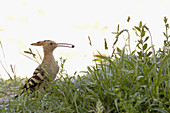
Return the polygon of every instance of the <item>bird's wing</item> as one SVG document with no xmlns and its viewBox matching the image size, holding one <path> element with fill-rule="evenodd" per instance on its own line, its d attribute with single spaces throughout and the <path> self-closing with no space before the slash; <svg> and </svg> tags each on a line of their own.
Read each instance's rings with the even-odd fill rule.
<svg viewBox="0 0 170 113">
<path fill-rule="evenodd" d="M 37 67 L 33 74 L 33 75 L 29 80 L 28 78 L 28 82 L 24 85 L 23 89 L 34 89 L 44 81 L 45 75 L 45 74 L 42 68 L 38 67 L 38 69 Z"/>
<path fill-rule="evenodd" d="M 36 68 L 34 72 L 32 77 L 28 79 L 28 80 L 22 89 L 23 89 L 23 90 L 20 95 L 21 95 L 29 89 L 33 91 L 34 90 L 39 88 L 43 82 L 45 78 L 45 73 L 43 69 L 39 66 L 39 67 Z M 18 96 L 18 95 L 14 97 L 15 98 L 19 97 Z"/>
</svg>

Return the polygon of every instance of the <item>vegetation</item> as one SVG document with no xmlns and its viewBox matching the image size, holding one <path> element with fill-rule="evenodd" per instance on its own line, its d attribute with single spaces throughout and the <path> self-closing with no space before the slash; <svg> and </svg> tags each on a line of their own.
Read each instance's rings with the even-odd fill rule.
<svg viewBox="0 0 170 113">
<path fill-rule="evenodd" d="M 116 32 L 114 32 L 116 40 L 113 44 L 113 52 L 111 56 L 102 56 L 99 51 L 99 55 L 95 55 L 94 58 L 95 65 L 87 67 L 88 71 L 86 71 L 84 76 L 75 75 L 73 76 L 69 76 L 64 69 L 64 64 L 67 59 L 60 58 L 60 66 L 61 68 L 59 74 L 60 76 L 56 80 L 49 84 L 47 91 L 49 92 L 41 91 L 36 91 L 32 94 L 29 92 L 24 94 L 16 99 L 14 99 L 9 96 L 9 92 L 19 93 L 20 89 L 15 86 L 23 86 L 24 80 L 19 78 L 13 77 L 7 81 L 1 80 L 1 87 L 0 96 L 8 96 L 10 101 L 1 104 L 0 108 L 0 112 L 35 112 L 39 113 L 44 112 L 70 113 L 74 112 L 81 113 L 91 112 L 100 113 L 116 113 L 120 112 L 133 113 L 170 113 L 170 43 L 169 39 L 170 35 L 168 35 L 169 25 L 166 17 L 164 17 L 165 29 L 167 29 L 163 33 L 165 37 L 163 49 L 159 49 L 158 51 L 155 51 L 154 46 L 152 42 L 152 37 L 149 28 L 141 22 L 140 22 L 138 26 L 134 26 L 133 30 L 136 34 L 137 38 L 136 46 L 136 50 L 131 51 L 130 44 L 130 37 L 129 30 L 125 29 L 119 31 L 119 24 Z M 115 46 L 119 39 L 122 33 L 128 32 L 128 43 L 121 49 Z M 25 53 L 31 54 L 35 59 L 35 55 L 31 49 Z M 108 50 L 106 39 L 105 41 L 105 49 Z M 150 47 L 147 40 L 151 40 L 151 45 Z M 92 43 L 89 36 L 90 46 L 92 46 Z M 128 18 L 128 23 L 131 18 Z"/>
</svg>

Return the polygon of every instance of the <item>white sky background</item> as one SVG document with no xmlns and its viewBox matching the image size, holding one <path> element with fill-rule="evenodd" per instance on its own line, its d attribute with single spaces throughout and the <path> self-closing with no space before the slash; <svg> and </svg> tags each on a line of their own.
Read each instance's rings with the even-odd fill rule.
<svg viewBox="0 0 170 113">
<path fill-rule="evenodd" d="M 75 49 L 65 48 L 57 48 L 54 53 L 56 60 L 59 60 L 59 57 L 67 58 L 66 64 L 65 68 L 71 76 L 76 71 L 86 70 L 87 66 L 92 64 L 92 51 L 89 45 L 88 36 L 90 36 L 95 50 L 99 50 L 104 53 L 104 43 L 103 41 L 105 37 L 108 41 L 109 51 L 110 55 L 112 50 L 111 46 L 115 40 L 115 35 L 110 33 L 117 30 L 117 25 L 120 24 L 120 30 L 125 28 L 130 30 L 131 38 L 131 45 L 132 49 L 134 49 L 137 38 L 131 28 L 138 25 L 140 21 L 141 21 L 149 27 L 152 34 L 154 44 L 157 49 L 163 46 L 163 41 L 165 38 L 162 33 L 165 29 L 163 19 L 165 15 L 170 19 L 170 0 L 83 0 L 17 0 L 0 0 L 0 39 L 2 43 L 5 54 L 5 59 L 2 54 L 2 50 L 0 47 L 0 60 L 8 71 L 11 73 L 9 64 L 16 65 L 16 75 L 23 77 L 27 76 L 28 77 L 32 76 L 33 71 L 38 65 L 38 64 L 22 55 L 19 53 L 22 53 L 30 48 L 32 48 L 35 53 L 35 49 L 37 49 L 43 57 L 42 48 L 40 47 L 34 47 L 30 46 L 31 43 L 43 40 L 53 40 L 57 42 L 70 43 L 75 45 Z M 0 64 L 0 77 L 8 79 L 8 76 Z M 122 47 L 124 44 L 124 40 L 123 38 L 118 42 L 118 46 Z M 129 23 L 126 21 L 129 15 L 131 18 Z"/>
</svg>

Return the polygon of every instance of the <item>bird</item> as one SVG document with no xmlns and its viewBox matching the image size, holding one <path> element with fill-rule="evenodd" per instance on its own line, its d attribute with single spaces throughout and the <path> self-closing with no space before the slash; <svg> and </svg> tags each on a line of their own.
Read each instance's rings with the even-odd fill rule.
<svg viewBox="0 0 170 113">
<path fill-rule="evenodd" d="M 48 83 L 49 82 L 55 79 L 57 74 L 59 70 L 59 67 L 53 55 L 53 50 L 54 52 L 55 48 L 60 47 L 65 47 L 72 48 L 76 47 L 72 44 L 64 43 L 57 43 L 53 41 L 49 40 L 45 40 L 43 41 L 39 41 L 35 43 L 33 43 L 30 45 L 37 46 L 41 46 L 43 47 L 44 57 L 41 64 L 36 68 L 34 72 L 32 77 L 28 79 L 28 80 L 22 88 L 23 89 L 21 93 L 19 94 L 21 95 L 25 92 L 29 90 L 29 88 L 32 92 L 33 91 L 44 88 Z M 16 98 L 20 95 L 17 95 L 13 98 Z"/>
</svg>

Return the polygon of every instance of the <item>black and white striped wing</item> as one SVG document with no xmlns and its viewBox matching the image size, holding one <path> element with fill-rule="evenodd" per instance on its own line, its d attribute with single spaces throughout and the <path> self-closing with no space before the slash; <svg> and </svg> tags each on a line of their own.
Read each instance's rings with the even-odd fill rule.
<svg viewBox="0 0 170 113">
<path fill-rule="evenodd" d="M 42 70 L 39 66 L 34 72 L 32 77 L 30 79 L 29 78 L 27 82 L 22 89 L 23 89 L 23 90 L 20 95 L 21 95 L 29 89 L 33 91 L 34 90 L 38 89 L 41 85 L 43 82 L 45 78 L 45 75 L 43 69 Z M 18 95 L 14 97 L 15 98 L 19 97 L 18 96 Z"/>
<path fill-rule="evenodd" d="M 29 79 L 28 80 L 27 84 L 25 84 L 23 88 L 30 89 L 34 89 L 38 88 L 38 87 L 44 80 L 45 76 L 44 72 L 41 68 L 37 68 L 34 72 L 32 77 Z"/>
</svg>

